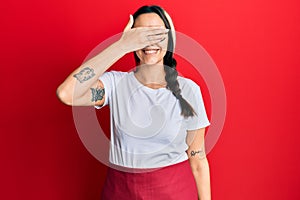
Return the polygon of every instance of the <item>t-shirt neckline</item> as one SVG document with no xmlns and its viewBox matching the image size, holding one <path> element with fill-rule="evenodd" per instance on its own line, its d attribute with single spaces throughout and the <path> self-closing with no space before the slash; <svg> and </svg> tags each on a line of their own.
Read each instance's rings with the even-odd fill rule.
<svg viewBox="0 0 300 200">
<path fill-rule="evenodd" d="M 155 89 L 151 88 L 147 86 L 146 86 L 143 84 L 135 77 L 134 72 L 135 71 L 132 71 L 129 73 L 132 78 L 136 83 L 138 86 L 138 87 L 151 92 L 154 92 L 162 90 L 167 90 L 167 89 L 166 87 L 162 87 Z"/>
</svg>

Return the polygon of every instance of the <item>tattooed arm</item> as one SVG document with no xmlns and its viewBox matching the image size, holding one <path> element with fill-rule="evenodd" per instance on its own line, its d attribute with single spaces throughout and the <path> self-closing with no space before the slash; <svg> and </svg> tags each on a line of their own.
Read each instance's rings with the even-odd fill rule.
<svg viewBox="0 0 300 200">
<path fill-rule="evenodd" d="M 106 71 L 106 70 L 127 53 L 142 49 L 147 46 L 159 43 L 166 39 L 168 30 L 164 28 L 152 27 L 145 27 L 131 28 L 133 24 L 133 18 L 130 14 L 130 19 L 124 30 L 121 38 L 103 51 L 83 64 L 67 77 L 65 81 L 57 88 L 57 95 L 62 102 L 68 105 L 102 105 L 104 102 L 105 94 L 105 90 L 102 82 L 97 79 Z"/>
<path fill-rule="evenodd" d="M 204 141 L 205 128 L 204 128 L 196 130 L 188 131 L 187 130 L 187 134 L 186 141 L 189 146 L 187 152 L 192 171 L 195 179 L 198 191 L 198 196 L 199 200 L 211 200 L 210 176 L 209 164 L 208 161 L 206 157 Z"/>
<path fill-rule="evenodd" d="M 120 41 L 114 43 L 103 51 L 83 64 L 67 77 L 65 81 L 58 87 L 57 91 L 57 95 L 62 102 L 68 105 L 102 105 L 104 102 L 105 94 L 105 90 L 102 82 L 98 78 L 112 65 L 119 59 L 124 56 L 126 52 L 121 50 L 120 45 Z"/>
</svg>

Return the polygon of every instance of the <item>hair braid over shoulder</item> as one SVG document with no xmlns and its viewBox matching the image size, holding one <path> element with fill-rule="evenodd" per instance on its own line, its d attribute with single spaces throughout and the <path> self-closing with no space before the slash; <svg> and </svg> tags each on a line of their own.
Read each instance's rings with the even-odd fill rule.
<svg viewBox="0 0 300 200">
<path fill-rule="evenodd" d="M 193 116 L 196 114 L 194 110 L 190 104 L 182 97 L 181 92 L 177 78 L 178 77 L 178 73 L 176 69 L 177 61 L 173 58 L 167 60 L 171 60 L 171 62 L 169 63 L 165 63 L 164 68 L 166 74 L 165 78 L 167 82 L 167 89 L 171 90 L 174 96 L 179 100 L 181 108 L 181 115 L 185 116 L 183 117 L 188 117 Z"/>
</svg>

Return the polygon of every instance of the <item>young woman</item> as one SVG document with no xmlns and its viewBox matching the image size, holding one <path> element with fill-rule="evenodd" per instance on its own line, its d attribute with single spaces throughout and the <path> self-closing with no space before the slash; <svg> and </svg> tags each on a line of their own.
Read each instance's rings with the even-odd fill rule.
<svg viewBox="0 0 300 200">
<path fill-rule="evenodd" d="M 101 108 L 106 105 L 110 105 L 111 135 L 111 142 L 109 160 L 111 164 L 108 169 L 106 181 L 102 193 L 102 200 L 123 200 L 139 199 L 148 200 L 152 199 L 175 200 L 211 200 L 209 166 L 205 153 L 204 140 L 205 127 L 210 125 L 205 110 L 199 86 L 191 80 L 178 76 L 176 69 L 176 62 L 172 55 L 175 45 L 175 30 L 170 16 L 160 6 L 143 6 L 132 15 L 120 39 L 94 57 L 84 63 L 72 73 L 68 77 L 57 89 L 58 98 L 65 104 L 74 106 L 81 105 L 93 105 L 97 108 Z M 133 51 L 137 66 L 135 70 L 130 72 L 106 71 L 121 57 Z"/>
</svg>

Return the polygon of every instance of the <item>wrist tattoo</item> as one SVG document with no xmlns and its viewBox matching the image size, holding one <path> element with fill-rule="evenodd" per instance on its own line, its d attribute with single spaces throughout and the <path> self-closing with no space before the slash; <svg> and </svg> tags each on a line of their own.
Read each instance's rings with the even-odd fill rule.
<svg viewBox="0 0 300 200">
<path fill-rule="evenodd" d="M 84 83 L 83 82 L 88 80 L 94 76 L 95 76 L 94 70 L 92 68 L 86 67 L 84 68 L 79 72 L 78 73 L 73 75 L 73 77 L 75 77 L 80 83 Z"/>
<path fill-rule="evenodd" d="M 193 157 L 197 155 L 195 154 L 199 154 L 199 158 L 202 159 L 204 159 L 206 156 L 204 151 L 203 150 L 195 151 L 192 150 L 191 152 L 191 156 Z"/>
<path fill-rule="evenodd" d="M 91 101 L 94 102 L 99 101 L 97 100 L 102 100 L 104 96 L 105 92 L 104 88 L 90 88 L 92 93 L 92 97 Z"/>
</svg>

